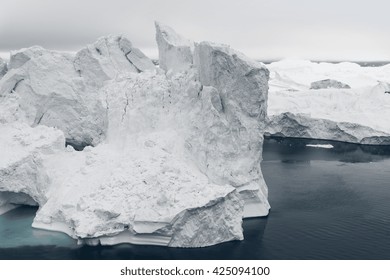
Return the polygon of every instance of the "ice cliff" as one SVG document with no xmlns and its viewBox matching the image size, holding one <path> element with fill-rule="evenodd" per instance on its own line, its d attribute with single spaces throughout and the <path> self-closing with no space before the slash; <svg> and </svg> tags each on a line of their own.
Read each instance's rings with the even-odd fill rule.
<svg viewBox="0 0 390 280">
<path fill-rule="evenodd" d="M 354 63 L 315 63 L 308 61 L 285 60 L 279 62 L 271 63 L 268 67 L 270 71 L 270 86 L 268 102 L 268 112 L 269 120 L 267 130 L 268 135 L 286 137 L 311 138 L 332 140 L 363 144 L 378 145 L 388 145 L 390 141 L 390 126 L 388 120 L 390 116 L 390 95 L 385 93 L 390 90 L 390 64 L 379 67 L 362 67 Z"/>
<path fill-rule="evenodd" d="M 83 244 L 115 244 L 124 242 L 182 247 L 201 247 L 243 238 L 242 217 L 264 216 L 268 214 L 267 189 L 260 168 L 263 135 L 266 123 L 268 80 L 269 73 L 263 64 L 255 62 L 226 46 L 205 42 L 193 44 L 162 24 L 156 23 L 156 37 L 160 54 L 160 68 L 156 67 L 143 53 L 122 36 L 104 37 L 73 55 L 56 52 L 34 47 L 12 53 L 8 71 L 0 81 L 0 141 L 2 148 L 0 170 L 0 207 L 5 211 L 16 204 L 37 204 L 39 208 L 33 223 L 34 227 L 65 232 Z M 88 146 L 80 152 L 71 147 Z M 65 141 L 73 146 L 65 147 Z"/>
<path fill-rule="evenodd" d="M 327 119 L 317 119 L 304 114 L 295 114 L 286 112 L 278 115 L 270 116 L 267 130 L 265 134 L 271 136 L 301 138 L 321 139 L 361 144 L 376 145 L 390 145 L 390 134 L 375 130 L 369 127 L 350 122 L 341 122 L 331 121 Z"/>
<path fill-rule="evenodd" d="M 4 76 L 8 69 L 7 64 L 1 57 L 0 59 L 0 79 Z"/>
</svg>

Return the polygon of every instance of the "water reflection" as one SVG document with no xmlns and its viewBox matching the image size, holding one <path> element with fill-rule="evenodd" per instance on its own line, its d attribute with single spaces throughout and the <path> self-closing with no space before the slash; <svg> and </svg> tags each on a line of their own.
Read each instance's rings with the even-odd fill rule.
<svg viewBox="0 0 390 280">
<path fill-rule="evenodd" d="M 65 234 L 61 233 L 35 229 L 31 227 L 35 214 L 39 207 L 23 206 L 6 213 L 0 216 L 0 248 L 11 248 L 29 245 L 54 245 L 72 247 L 76 247 L 76 242 Z M 7 255 L 3 256 L 0 251 L 0 258 L 7 257 Z M 34 258 L 33 254 L 31 258 Z"/>
</svg>

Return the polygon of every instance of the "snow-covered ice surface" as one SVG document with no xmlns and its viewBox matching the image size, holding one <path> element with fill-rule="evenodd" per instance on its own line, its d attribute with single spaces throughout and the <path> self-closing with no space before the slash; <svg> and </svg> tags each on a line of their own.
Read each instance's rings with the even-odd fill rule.
<svg viewBox="0 0 390 280">
<path fill-rule="evenodd" d="M 0 81 L 0 122 L 4 145 L 11 149 L 1 149 L 0 203 L 5 211 L 14 204 L 36 204 L 40 205 L 33 227 L 64 232 L 83 243 L 112 245 L 124 242 L 181 247 L 200 247 L 243 238 L 242 217 L 267 216 L 269 209 L 266 186 L 261 172 L 262 144 L 266 120 L 268 81 L 269 72 L 263 64 L 255 62 L 225 46 L 204 42 L 197 44 L 195 49 L 182 42 L 188 42 L 168 28 L 156 23 L 157 39 L 161 57 L 165 57 L 162 69 L 154 66 L 151 61 L 122 36 L 105 36 L 73 55 L 56 52 L 34 47 L 11 53 L 10 69 Z M 65 147 L 65 141 L 74 145 L 90 145 L 82 151 L 75 151 L 71 146 Z M 10 143 L 19 139 L 34 139 L 14 148 Z M 18 136 L 20 131 L 27 131 L 25 136 Z"/>
<path fill-rule="evenodd" d="M 307 131 L 304 137 L 334 140 L 366 144 L 390 144 L 390 137 L 390 93 L 390 64 L 379 67 L 362 67 L 354 63 L 315 63 L 308 61 L 287 60 L 273 63 L 268 66 L 270 72 L 270 86 L 268 102 L 268 112 L 271 122 L 267 130 L 274 135 L 293 137 L 302 137 L 302 130 Z M 312 83 L 329 79 L 348 85 L 350 89 L 335 82 L 330 83 L 338 88 L 311 89 Z M 289 113 L 288 122 L 285 113 Z"/>
</svg>

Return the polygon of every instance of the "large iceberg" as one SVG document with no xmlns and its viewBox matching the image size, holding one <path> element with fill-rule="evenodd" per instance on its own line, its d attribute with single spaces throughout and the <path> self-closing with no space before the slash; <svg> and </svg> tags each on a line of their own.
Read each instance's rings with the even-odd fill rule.
<svg viewBox="0 0 390 280">
<path fill-rule="evenodd" d="M 17 136 L 22 139 L 43 139 L 36 142 L 28 141 L 20 148 L 25 156 L 17 159 L 17 163 L 10 162 L 11 153 L 2 153 L 3 163 L 0 170 L 0 203 L 5 211 L 16 204 L 38 204 L 39 208 L 33 223 L 34 227 L 65 232 L 83 244 L 117 244 L 122 242 L 180 247 L 203 247 L 227 241 L 243 239 L 242 218 L 267 215 L 269 210 L 266 186 L 260 169 L 263 135 L 266 124 L 267 97 L 269 72 L 263 64 L 255 62 L 225 46 L 201 41 L 194 49 L 177 43 L 186 41 L 169 28 L 156 24 L 158 44 L 164 72 L 158 68 L 126 39 L 121 36 L 106 36 L 72 56 L 36 47 L 22 50 L 23 55 L 11 56 L 12 68 L 0 81 L 0 118 L 5 128 L 1 128 L 7 135 L 7 144 L 26 127 L 26 136 Z M 175 38 L 176 45 L 163 45 Z M 81 152 L 72 148 L 86 146 Z M 44 149 L 35 145 L 45 142 Z M 9 173 L 15 166 L 17 173 Z M 26 180 L 27 175 L 34 178 Z"/>
<path fill-rule="evenodd" d="M 379 67 L 362 67 L 354 63 L 316 63 L 305 61 L 287 60 L 273 63 L 268 66 L 270 70 L 270 86 L 268 102 L 268 111 L 269 121 L 266 134 L 276 136 L 314 138 L 349 142 L 362 144 L 379 145 L 385 145 L 389 144 L 390 126 L 388 120 L 390 116 L 390 95 L 386 93 L 390 90 L 390 64 Z"/>
</svg>

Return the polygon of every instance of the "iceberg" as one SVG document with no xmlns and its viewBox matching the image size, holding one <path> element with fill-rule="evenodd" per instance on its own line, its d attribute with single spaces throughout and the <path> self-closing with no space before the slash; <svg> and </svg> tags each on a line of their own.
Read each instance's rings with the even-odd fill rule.
<svg viewBox="0 0 390 280">
<path fill-rule="evenodd" d="M 268 102 L 268 118 L 267 135 L 272 135 L 286 137 L 299 137 L 332 140 L 363 144 L 378 145 L 389 145 L 390 126 L 387 121 L 390 117 L 390 98 L 386 93 L 390 88 L 390 65 L 378 67 L 362 67 L 354 63 L 314 63 L 307 61 L 295 61 L 288 60 L 272 63 L 268 67 L 270 71 L 270 86 Z"/>
<path fill-rule="evenodd" d="M 10 161 L 14 148 L 10 146 L 9 153 L 1 152 L 1 157 L 6 163 L 0 177 L 0 203 L 5 211 L 14 205 L 32 203 L 39 206 L 32 227 L 63 232 L 78 240 L 79 244 L 98 245 L 111 245 L 121 243 L 145 244 L 178 247 L 204 247 L 228 241 L 243 239 L 242 219 L 246 217 L 266 216 L 269 210 L 267 188 L 260 168 L 263 136 L 266 127 L 268 79 L 269 73 L 266 67 L 223 45 L 201 41 L 194 49 L 170 28 L 156 24 L 157 40 L 162 60 L 159 69 L 126 39 L 121 36 L 105 36 L 73 55 L 36 48 L 23 50 L 18 63 L 13 58 L 13 67 L 0 82 L 0 106 L 5 110 L 0 114 L 1 132 L 8 137 L 7 143 L 12 142 L 18 131 L 29 133 L 18 138 L 23 139 L 42 139 L 27 142 L 22 146 L 25 156 L 19 158 L 15 164 Z M 22 127 L 18 130 L 6 130 L 8 126 Z M 12 166 L 16 166 L 17 173 L 11 175 Z M 76 151 L 73 147 L 83 146 L 82 151 Z M 17 197 L 9 197 L 13 193 L 22 194 Z M 51 141 L 43 141 L 52 134 Z"/>
<path fill-rule="evenodd" d="M 331 120 L 313 118 L 304 114 L 283 113 L 278 115 L 270 116 L 265 135 L 270 136 L 297 138 L 319 139 L 354 143 L 358 144 L 381 145 L 390 145 L 390 134 L 380 131 L 375 130 L 369 127 L 360 125 L 355 123 L 330 121 Z"/>
</svg>

